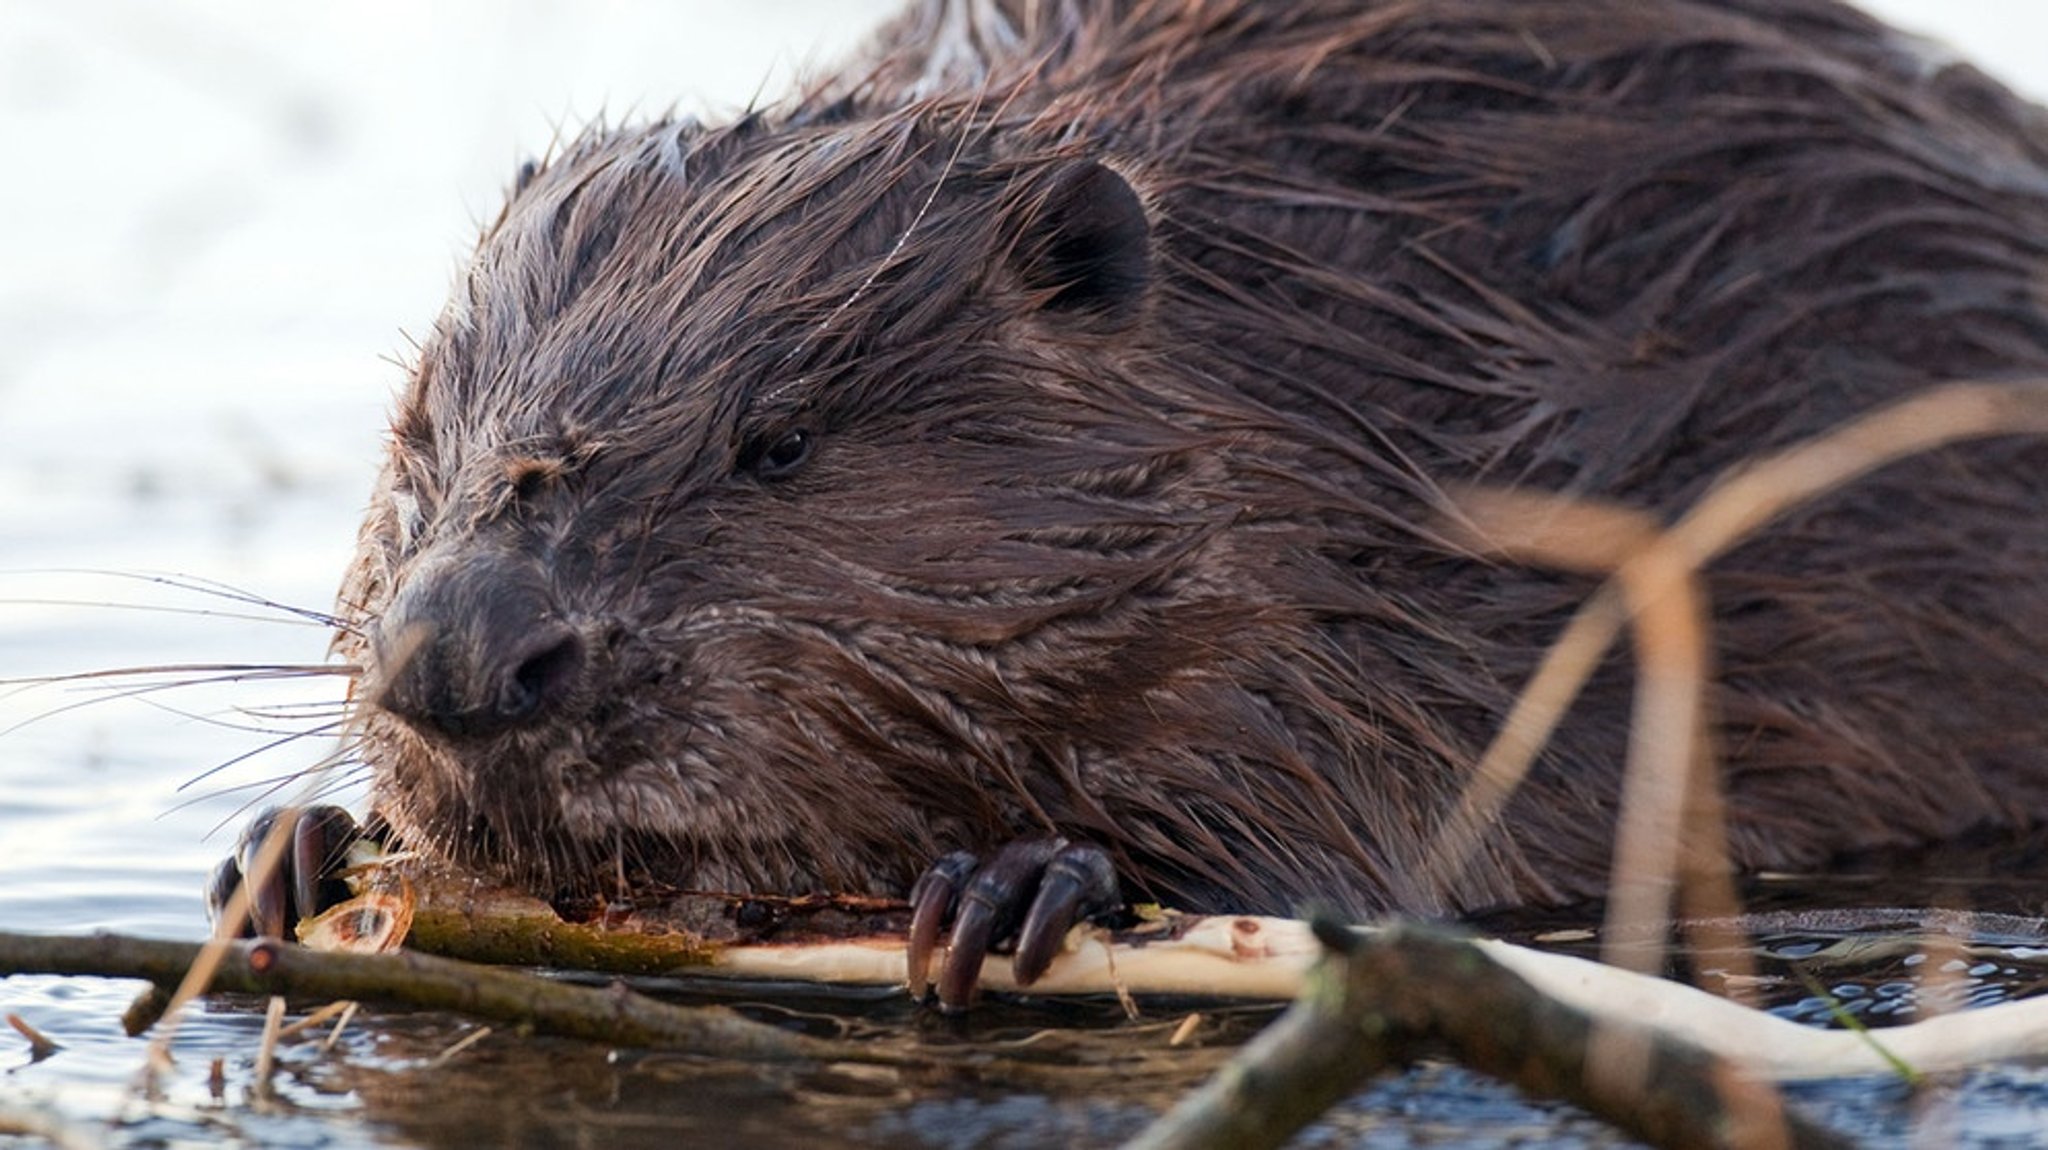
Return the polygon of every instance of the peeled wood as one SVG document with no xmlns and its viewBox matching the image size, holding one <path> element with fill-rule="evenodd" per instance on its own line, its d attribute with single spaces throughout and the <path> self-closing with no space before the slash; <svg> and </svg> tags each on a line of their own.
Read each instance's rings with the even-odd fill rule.
<svg viewBox="0 0 2048 1150">
<path fill-rule="evenodd" d="M 562 967 L 632 975 L 697 975 L 860 985 L 902 985 L 908 968 L 903 940 L 909 912 L 896 903 L 824 899 L 732 899 L 690 894 L 602 923 L 568 924 L 540 900 L 432 871 L 411 874 L 418 895 L 408 945 L 418 950 L 485 963 Z M 1214 995 L 1281 1000 L 1292 997 L 1321 949 L 1298 921 L 1250 916 L 1173 916 L 1124 932 L 1076 931 L 1055 965 L 1028 990 L 1035 994 L 1110 993 L 1122 987 L 1137 993 Z M 983 965 L 981 986 L 994 991 L 1019 990 L 1007 956 L 991 955 Z M 766 907 L 777 922 L 772 932 L 735 927 L 733 906 Z"/>
<path fill-rule="evenodd" d="M 1995 1005 L 1865 1034 L 1804 1026 L 1680 983 L 1493 940 L 1474 940 L 1472 946 L 1561 1004 L 1617 1025 L 1648 1027 L 1673 1040 L 1689 1043 L 1763 1080 L 1788 1081 L 1897 1073 L 1886 1052 L 1924 1074 L 2048 1054 L 2048 997 Z M 785 920 L 786 941 L 723 941 L 638 920 L 615 926 L 567 925 L 540 901 L 501 891 L 423 882 L 410 946 L 483 962 L 574 966 L 617 974 L 669 974 L 865 985 L 902 985 L 907 960 L 901 933 L 831 938 Z M 1249 916 L 1177 916 L 1119 935 L 1079 930 L 1031 994 L 1186 994 L 1280 1000 L 1297 997 L 1322 948 L 1305 921 Z M 984 988 L 1017 990 L 1007 956 L 990 956 L 983 969 Z M 688 912 L 701 923 L 718 917 L 699 906 Z"/>
</svg>

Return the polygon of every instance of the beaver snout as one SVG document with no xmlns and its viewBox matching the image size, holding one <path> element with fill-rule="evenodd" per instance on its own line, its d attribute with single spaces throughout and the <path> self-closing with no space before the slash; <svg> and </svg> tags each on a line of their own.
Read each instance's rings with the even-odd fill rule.
<svg viewBox="0 0 2048 1150">
<path fill-rule="evenodd" d="M 538 567 L 512 556 L 470 555 L 447 557 L 417 566 L 404 581 L 374 634 L 374 704 L 396 715 L 423 734 L 465 739 L 495 735 L 552 717 L 574 693 L 588 661 L 585 641 L 557 608 Z"/>
</svg>

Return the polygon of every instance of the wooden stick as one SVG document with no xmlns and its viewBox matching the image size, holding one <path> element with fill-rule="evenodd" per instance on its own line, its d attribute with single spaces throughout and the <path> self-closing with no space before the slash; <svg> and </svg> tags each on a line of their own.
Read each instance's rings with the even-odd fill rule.
<svg viewBox="0 0 2048 1150">
<path fill-rule="evenodd" d="M 1763 1078 L 1786 1081 L 1895 1073 L 1876 1045 L 1925 1074 L 2048 1055 L 2048 997 L 1998 1004 L 1865 1034 L 1808 1027 L 1681 984 L 1635 975 L 1590 961 L 1486 939 L 1468 944 L 1563 1006 L 1624 1025 L 1649 1025 Z M 248 969 L 249 943 L 236 944 L 211 989 L 323 999 L 356 998 L 389 1006 L 447 1009 L 498 1021 L 527 1022 L 547 1032 L 648 1047 L 688 1047 L 713 1055 L 766 1061 L 808 1057 L 877 1060 L 769 1027 L 631 997 L 622 1009 L 617 991 L 588 989 L 424 955 L 326 955 L 268 943 L 282 961 L 260 975 Z M 1109 994 L 1120 984 L 1136 994 L 1167 993 L 1278 1000 L 1296 996 L 1321 948 L 1306 922 L 1244 916 L 1210 916 L 1177 920 L 1171 935 L 1109 945 L 1092 934 L 1058 959 L 1031 994 Z M 697 940 L 666 972 L 758 980 L 801 979 L 843 984 L 900 985 L 906 969 L 902 937 L 851 939 L 813 945 L 707 947 Z M 144 979 L 174 985 L 198 946 L 114 936 L 50 937 L 0 932 L 0 975 L 31 973 Z M 993 989 L 1014 988 L 1006 957 L 996 956 L 983 969 Z M 647 951 L 642 945 L 626 953 L 644 971 Z"/>
<path fill-rule="evenodd" d="M 1458 1063 L 1516 1084 L 1528 1093 L 1570 1101 L 1652 1144 L 1667 1146 L 1829 1147 L 1847 1144 L 1841 1138 L 1777 1107 L 1767 1085 L 1748 1077 L 1741 1068 L 1689 1044 L 1631 1023 L 1600 1021 L 1549 998 L 1470 941 L 1431 929 L 1403 926 L 1365 935 L 1320 923 L 1316 930 L 1332 954 L 1310 977 L 1302 998 L 1222 1070 L 1126 1148 L 1132 1150 L 1275 1147 L 1374 1075 L 1446 1046 Z M 1632 1030 L 1642 1053 L 1641 1071 L 1630 1084 L 1585 1071 L 1595 1035 L 1618 1027 Z"/>
<path fill-rule="evenodd" d="M 885 1052 L 861 1045 L 810 1038 L 751 1021 L 722 1008 L 679 1008 L 618 987 L 595 989 L 428 955 L 405 952 L 373 955 L 319 952 L 271 939 L 228 944 L 206 985 L 208 991 L 369 1001 L 393 1006 L 453 1010 L 471 1016 L 527 1025 L 546 1033 L 638 1046 L 673 1049 L 747 1061 L 829 1060 L 888 1063 L 896 1060 Z M 42 936 L 0 932 L 0 974 L 32 973 L 145 979 L 163 987 L 182 982 L 205 944 L 148 940 L 114 935 Z"/>
</svg>

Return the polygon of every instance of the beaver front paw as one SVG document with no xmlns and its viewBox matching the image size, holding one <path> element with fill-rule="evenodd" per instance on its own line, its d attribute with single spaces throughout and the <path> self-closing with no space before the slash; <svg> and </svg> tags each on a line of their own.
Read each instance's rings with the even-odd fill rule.
<svg viewBox="0 0 2048 1150">
<path fill-rule="evenodd" d="M 293 937 L 288 932 L 301 918 L 311 917 L 351 897 L 351 891 L 338 875 L 345 865 L 349 848 L 368 834 L 345 809 L 330 805 L 279 807 L 262 811 L 244 828 L 233 854 L 218 865 L 206 890 L 208 916 L 216 925 L 244 876 L 254 872 L 256 856 L 279 822 L 289 821 L 288 840 L 280 860 L 250 888 L 247 910 L 233 932 L 240 936 Z"/>
<path fill-rule="evenodd" d="M 931 958 L 940 930 L 951 923 L 947 957 L 937 982 L 939 1007 L 949 1013 L 966 1009 L 973 1001 L 983 960 L 992 949 L 1013 948 L 1013 968 L 1018 985 L 1028 985 L 1044 973 L 1071 927 L 1077 922 L 1119 909 L 1123 905 L 1114 868 L 1102 849 L 1057 838 L 1013 841 L 985 862 L 966 850 L 946 855 L 926 871 L 911 891 L 912 920 L 908 945 L 909 987 L 920 999 L 929 991 Z"/>
</svg>

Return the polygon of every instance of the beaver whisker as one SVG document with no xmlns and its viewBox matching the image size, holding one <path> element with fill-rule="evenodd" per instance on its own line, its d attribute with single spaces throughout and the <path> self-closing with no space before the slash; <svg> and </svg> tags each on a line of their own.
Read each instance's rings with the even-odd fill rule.
<svg viewBox="0 0 2048 1150">
<path fill-rule="evenodd" d="M 36 577 L 41 576 L 84 576 L 139 582 L 213 597 L 266 609 L 270 614 L 215 612 L 206 609 L 67 599 L 0 599 L 0 603 L 45 606 L 75 606 L 122 610 L 156 611 L 167 614 L 209 615 L 243 621 L 288 623 L 315 626 L 329 631 L 349 626 L 347 619 L 327 611 L 290 605 L 216 579 L 189 575 L 90 568 L 19 568 L 0 571 L 0 576 Z"/>
<path fill-rule="evenodd" d="M 150 664 L 86 671 L 0 678 L 0 686 L 21 690 L 70 684 L 89 684 L 96 680 L 168 675 L 200 674 L 208 677 L 155 685 L 159 687 L 192 686 L 273 678 L 339 676 L 352 679 L 360 675 L 362 668 L 349 664 L 272 664 L 224 663 L 180 663 Z"/>
<path fill-rule="evenodd" d="M 296 767 L 264 778 L 242 781 L 195 793 L 171 808 L 170 812 L 254 788 L 260 789 L 257 800 L 267 799 L 292 782 L 332 773 L 340 777 L 340 781 L 327 780 L 322 790 L 332 790 L 364 777 L 367 766 L 359 760 L 350 763 L 345 771 L 341 767 L 351 753 L 344 749 L 330 752 L 313 765 Z M 173 792 L 183 794 L 223 772 L 272 752 L 308 739 L 329 738 L 345 730 L 346 724 L 336 723 L 300 732 L 287 733 L 228 759 L 179 784 Z M 238 813 L 246 813 L 253 804 L 245 803 Z"/>
<path fill-rule="evenodd" d="M 358 758 L 352 758 L 353 750 L 345 745 L 328 752 L 313 763 L 265 777 L 195 793 L 167 809 L 166 815 L 241 792 L 251 792 L 246 799 L 209 829 L 208 835 L 217 833 L 239 818 L 245 818 L 262 807 L 272 805 L 294 785 L 316 780 L 317 786 L 290 796 L 294 805 L 313 802 L 349 791 L 371 776 L 371 766 Z M 206 777 L 215 774 L 227 764 L 206 771 Z M 192 780 L 178 789 L 184 790 L 198 780 Z M 237 761 L 252 757 L 244 754 Z"/>
<path fill-rule="evenodd" d="M 278 724 L 331 720 L 344 720 L 358 713 L 359 705 L 352 699 L 346 697 L 331 701 L 284 702 L 260 704 L 236 704 L 228 709 L 232 712 L 248 716 L 254 722 Z"/>
<path fill-rule="evenodd" d="M 283 774 L 264 781 L 205 793 L 176 804 L 166 811 L 166 815 L 243 790 L 257 789 L 248 798 L 209 827 L 205 834 L 209 838 L 224 831 L 238 820 L 247 819 L 262 809 L 281 805 L 304 806 L 344 797 L 354 792 L 368 777 L 367 769 L 344 774 L 321 774 L 333 768 L 318 768 Z M 319 784 L 309 790 L 292 791 L 294 784 L 302 784 L 309 779 L 319 779 Z"/>
<path fill-rule="evenodd" d="M 354 669 L 326 665 L 250 664 L 166 664 L 0 679 L 0 699 L 33 690 L 69 685 L 92 690 L 89 698 L 54 706 L 0 729 L 0 738 L 78 710 L 165 692 L 220 685 L 338 675 L 353 677 Z M 98 681 L 158 677 L 166 675 L 196 676 L 126 686 L 111 682 L 103 685 Z"/>
<path fill-rule="evenodd" d="M 287 729 L 252 721 L 238 722 L 221 716 L 225 714 L 243 715 L 253 720 L 258 717 L 248 707 L 228 707 L 224 712 L 211 714 L 180 707 L 150 696 L 129 696 L 140 704 L 169 715 L 224 731 L 279 736 L 293 736 L 302 732 L 300 728 Z M 325 718 L 324 727 L 344 724 L 352 710 L 343 702 L 321 705 L 319 713 L 303 716 L 307 722 Z"/>
<path fill-rule="evenodd" d="M 102 611 L 130 611 L 172 616 L 188 616 L 331 629 L 331 624 L 318 619 L 300 617 L 290 618 L 214 609 L 88 599 L 45 597 L 0 597 L 0 607 L 30 607 L 85 608 Z"/>
</svg>

